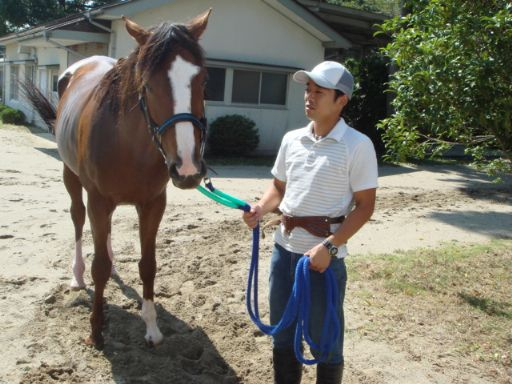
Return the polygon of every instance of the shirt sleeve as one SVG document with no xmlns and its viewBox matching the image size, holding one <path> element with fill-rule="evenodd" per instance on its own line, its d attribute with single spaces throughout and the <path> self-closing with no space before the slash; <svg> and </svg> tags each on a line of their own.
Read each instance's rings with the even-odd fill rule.
<svg viewBox="0 0 512 384">
<path fill-rule="evenodd" d="M 286 174 L 286 158 L 285 160 L 286 155 L 287 141 L 287 137 L 286 134 L 282 141 L 273 167 L 271 171 L 272 175 L 277 179 L 281 181 L 285 182 L 287 181 Z"/>
<path fill-rule="evenodd" d="M 350 186 L 353 192 L 356 192 L 368 189 L 377 188 L 378 186 L 378 165 L 375 150 L 373 144 L 369 138 L 365 136 L 363 140 L 355 147 L 349 170 L 349 174 Z"/>
</svg>

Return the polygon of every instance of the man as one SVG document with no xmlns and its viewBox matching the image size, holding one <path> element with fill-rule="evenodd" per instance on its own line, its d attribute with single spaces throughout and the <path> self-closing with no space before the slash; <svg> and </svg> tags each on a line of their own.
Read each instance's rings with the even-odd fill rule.
<svg viewBox="0 0 512 384">
<path fill-rule="evenodd" d="M 262 197 L 242 218 L 252 229 L 265 214 L 279 208 L 283 214 L 280 226 L 275 233 L 275 241 L 270 270 L 270 322 L 275 325 L 281 317 L 292 290 L 295 267 L 300 257 L 307 255 L 310 259 L 312 296 L 311 305 L 310 331 L 314 341 L 318 343 L 322 330 L 325 302 L 324 272 L 329 266 L 335 274 L 340 291 L 339 300 L 341 334 L 327 361 L 317 365 L 317 384 L 341 383 L 343 372 L 343 333 L 344 327 L 343 304 L 347 277 L 344 258 L 347 254 L 346 242 L 370 219 L 374 209 L 377 184 L 377 163 L 374 147 L 369 138 L 347 125 L 340 115 L 353 93 L 353 77 L 345 67 L 337 62 L 326 61 L 319 64 L 310 71 L 297 71 L 292 78 L 297 82 L 305 85 L 305 113 L 311 121 L 306 127 L 288 132 L 283 139 L 272 172 L 274 179 Z M 273 362 L 275 383 L 301 383 L 302 366 L 295 358 L 293 347 L 295 326 L 293 325 L 273 337 Z M 310 350 L 314 356 L 318 358 L 318 351 Z"/>
</svg>

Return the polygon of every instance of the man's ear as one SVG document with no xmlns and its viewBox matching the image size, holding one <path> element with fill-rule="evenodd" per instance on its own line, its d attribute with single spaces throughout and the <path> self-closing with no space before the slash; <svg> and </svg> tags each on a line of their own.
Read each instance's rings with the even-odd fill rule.
<svg viewBox="0 0 512 384">
<path fill-rule="evenodd" d="M 140 46 L 144 45 L 149 37 L 150 33 L 136 23 L 130 20 L 126 17 L 122 15 L 122 18 L 125 22 L 125 26 L 127 31 L 137 42 Z"/>
<path fill-rule="evenodd" d="M 210 9 L 192 19 L 187 25 L 187 27 L 196 40 L 200 40 L 199 39 L 203 33 L 206 28 L 210 14 L 211 14 L 212 9 L 210 7 Z"/>
<path fill-rule="evenodd" d="M 347 95 L 345 94 L 341 95 L 343 96 L 339 96 L 336 100 L 336 102 L 337 104 L 338 102 L 342 109 L 343 110 L 348 103 L 349 100 Z"/>
</svg>

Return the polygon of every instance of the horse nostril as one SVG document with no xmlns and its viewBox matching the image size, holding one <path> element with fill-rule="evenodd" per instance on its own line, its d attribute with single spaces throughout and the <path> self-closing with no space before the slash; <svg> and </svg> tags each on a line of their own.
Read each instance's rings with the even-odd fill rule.
<svg viewBox="0 0 512 384">
<path fill-rule="evenodd" d="M 176 169 L 178 169 L 183 165 L 183 161 L 181 157 L 179 156 L 177 156 L 175 162 L 174 166 L 175 166 Z"/>
</svg>

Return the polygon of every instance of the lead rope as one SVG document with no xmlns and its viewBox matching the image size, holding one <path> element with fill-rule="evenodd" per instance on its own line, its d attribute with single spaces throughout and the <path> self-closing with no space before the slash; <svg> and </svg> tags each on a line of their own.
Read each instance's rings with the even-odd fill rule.
<svg viewBox="0 0 512 384">
<path fill-rule="evenodd" d="M 250 318 L 264 334 L 272 336 L 287 328 L 297 319 L 294 342 L 295 357 L 302 363 L 310 365 L 325 361 L 334 347 L 340 334 L 340 326 L 338 318 L 339 309 L 337 305 L 337 299 L 339 292 L 334 272 L 329 268 L 324 272 L 327 295 L 326 300 L 326 310 L 320 343 L 316 344 L 312 339 L 309 332 L 309 323 L 311 300 L 309 257 L 303 256 L 299 259 L 295 273 L 295 279 L 291 294 L 282 317 L 276 325 L 269 325 L 263 324 L 259 316 L 258 303 L 258 269 L 260 228 L 259 223 L 253 230 L 252 253 L 248 279 L 246 298 L 246 305 Z M 215 188 L 209 178 L 205 178 L 206 189 L 200 185 L 197 187 L 198 191 L 215 201 L 225 206 L 249 212 L 250 208 L 249 204 Z M 312 349 L 319 351 L 319 357 L 315 359 L 306 359 L 302 351 L 302 342 L 303 338 Z"/>
</svg>

